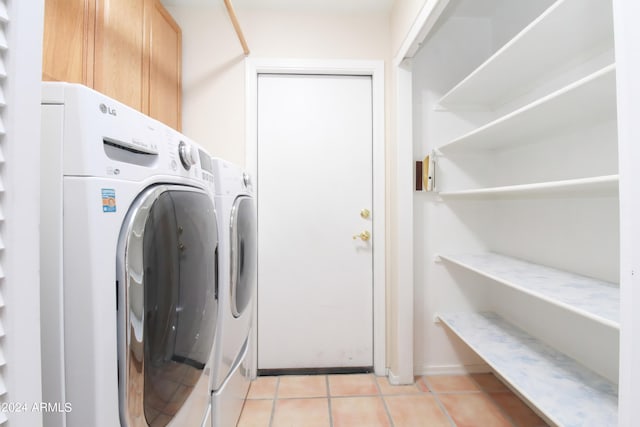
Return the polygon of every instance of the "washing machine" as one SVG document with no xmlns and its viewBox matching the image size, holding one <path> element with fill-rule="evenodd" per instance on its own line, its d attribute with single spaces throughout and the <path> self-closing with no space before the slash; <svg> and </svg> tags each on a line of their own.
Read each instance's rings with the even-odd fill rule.
<svg viewBox="0 0 640 427">
<path fill-rule="evenodd" d="M 210 426 L 211 357 L 216 331 L 219 306 L 218 295 L 219 233 L 214 200 L 215 187 L 210 155 L 192 141 L 159 122 L 84 86 L 64 83 L 44 83 L 42 94 L 41 304 L 43 400 L 60 410 L 44 412 L 44 425 L 73 427 Z"/>
<path fill-rule="evenodd" d="M 213 166 L 216 194 L 215 201 L 218 211 L 221 253 L 219 270 L 220 274 L 219 309 L 219 330 L 213 352 L 211 378 L 213 427 L 231 427 L 237 424 L 250 384 L 253 360 L 251 336 L 253 316 L 253 307 L 257 278 L 257 220 L 255 199 L 249 175 L 236 165 L 219 158 L 213 158 Z"/>
</svg>

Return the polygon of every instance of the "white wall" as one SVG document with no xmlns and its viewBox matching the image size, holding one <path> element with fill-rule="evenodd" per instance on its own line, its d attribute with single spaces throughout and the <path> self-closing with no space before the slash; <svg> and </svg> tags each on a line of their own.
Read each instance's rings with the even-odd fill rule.
<svg viewBox="0 0 640 427">
<path fill-rule="evenodd" d="M 405 40 L 419 13 L 428 0 L 395 0 L 393 6 L 390 16 L 391 38 L 391 53 L 394 58 L 397 54 L 402 44 Z"/>
<path fill-rule="evenodd" d="M 245 91 L 244 56 L 226 11 L 221 4 L 213 6 L 201 6 L 167 7 L 182 29 L 183 56 L 183 133 L 202 144 L 214 154 L 240 164 L 245 164 Z M 388 60 L 390 52 L 388 14 L 383 12 L 359 13 L 255 9 L 236 8 L 236 11 L 249 46 L 252 58 L 329 59 L 349 59 Z"/>
<path fill-rule="evenodd" d="M 455 251 L 462 247 L 469 251 L 484 247 L 479 237 L 475 232 L 486 218 L 482 210 L 482 202 L 460 206 L 454 203 L 445 204 L 438 200 L 434 193 L 414 193 L 414 277 L 415 347 L 414 352 L 416 373 L 427 374 L 462 372 L 463 365 L 470 370 L 486 370 L 483 362 L 441 324 L 434 323 L 434 317 L 437 311 L 458 311 L 473 308 L 487 308 L 488 301 L 481 291 L 481 286 L 472 287 L 458 286 L 456 282 L 464 283 L 466 277 L 449 277 L 458 272 L 449 270 L 448 265 L 433 262 L 439 252 Z M 492 29 L 490 20 L 465 16 L 449 18 L 453 8 L 449 7 L 444 13 L 443 19 L 449 19 L 447 25 L 436 25 L 428 40 L 412 60 L 413 82 L 413 101 L 414 159 L 421 159 L 439 144 L 463 133 L 484 121 L 486 114 L 470 113 L 461 118 L 451 113 L 434 111 L 433 104 L 454 85 L 488 57 L 492 51 Z M 448 177 L 438 176 L 438 182 L 449 182 Z M 452 170 L 444 167 L 437 171 Z"/>
</svg>

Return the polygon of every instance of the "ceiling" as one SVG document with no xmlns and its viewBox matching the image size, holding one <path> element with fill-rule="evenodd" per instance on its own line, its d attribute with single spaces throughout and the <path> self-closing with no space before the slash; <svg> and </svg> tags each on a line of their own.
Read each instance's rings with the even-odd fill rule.
<svg viewBox="0 0 640 427">
<path fill-rule="evenodd" d="M 231 0 L 235 9 L 246 8 L 277 9 L 281 9 L 306 11 L 356 12 L 354 11 L 369 12 L 379 11 L 388 12 L 391 8 L 392 4 L 394 0 Z M 161 0 L 164 5 L 169 6 L 198 6 L 223 4 L 223 0 Z"/>
</svg>

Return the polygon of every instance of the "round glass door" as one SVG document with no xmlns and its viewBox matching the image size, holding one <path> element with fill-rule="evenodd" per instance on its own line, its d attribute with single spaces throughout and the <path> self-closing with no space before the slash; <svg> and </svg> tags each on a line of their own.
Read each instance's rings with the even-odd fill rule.
<svg viewBox="0 0 640 427">
<path fill-rule="evenodd" d="M 257 242 L 256 211 L 254 199 L 248 196 L 240 196 L 235 201 L 232 209 L 230 230 L 231 236 L 231 253 L 230 257 L 231 267 L 231 308 L 234 316 L 238 317 L 244 313 L 251 301 L 257 281 Z"/>
<path fill-rule="evenodd" d="M 146 190 L 132 207 L 123 228 L 119 253 L 119 332 L 120 396 L 121 418 L 125 426 L 166 426 L 190 397 L 210 357 L 215 331 L 218 306 L 217 295 L 217 261 L 218 235 L 214 207 L 208 194 L 198 189 L 180 186 L 159 185 Z"/>
</svg>

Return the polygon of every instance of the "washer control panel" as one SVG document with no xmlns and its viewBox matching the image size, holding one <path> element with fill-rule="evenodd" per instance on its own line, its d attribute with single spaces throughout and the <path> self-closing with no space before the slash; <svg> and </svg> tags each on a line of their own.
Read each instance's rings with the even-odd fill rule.
<svg viewBox="0 0 640 427">
<path fill-rule="evenodd" d="M 180 141 L 178 148 L 178 152 L 179 158 L 185 170 L 190 170 L 192 166 L 196 164 L 198 160 L 196 147 L 183 141 Z"/>
</svg>

